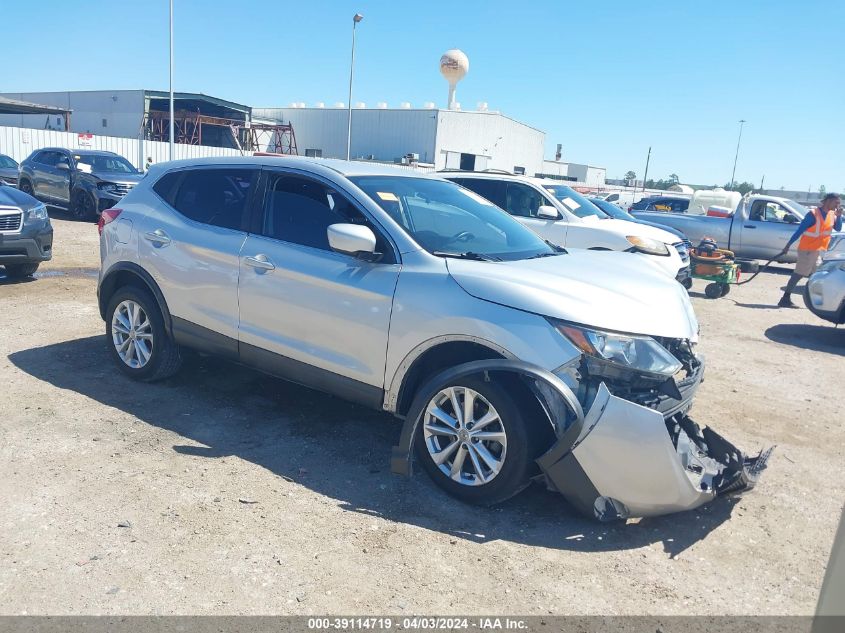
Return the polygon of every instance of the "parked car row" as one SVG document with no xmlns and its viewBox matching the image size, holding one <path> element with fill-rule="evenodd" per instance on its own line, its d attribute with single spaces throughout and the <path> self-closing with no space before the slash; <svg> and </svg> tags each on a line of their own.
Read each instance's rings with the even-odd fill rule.
<svg viewBox="0 0 845 633">
<path fill-rule="evenodd" d="M 705 368 L 696 348 L 699 327 L 687 293 L 647 251 L 605 252 L 565 248 L 524 226 L 542 214 L 568 242 L 580 226 L 618 221 L 591 219 L 593 205 L 543 182 L 462 174 L 443 178 L 364 163 L 293 158 L 250 157 L 180 161 L 156 166 L 118 205 L 102 212 L 98 299 L 112 356 L 120 369 L 134 379 L 151 382 L 178 372 L 184 347 L 213 353 L 402 418 L 402 436 L 392 455 L 392 470 L 409 475 L 415 460 L 443 490 L 467 502 L 491 504 L 511 497 L 536 479 L 562 494 L 578 509 L 600 520 L 663 514 L 697 507 L 719 496 L 753 488 L 771 450 L 750 458 L 709 428 L 701 428 L 687 415 Z M 500 207 L 489 200 L 504 192 Z M 668 242 L 648 237 L 666 250 Z"/>
</svg>

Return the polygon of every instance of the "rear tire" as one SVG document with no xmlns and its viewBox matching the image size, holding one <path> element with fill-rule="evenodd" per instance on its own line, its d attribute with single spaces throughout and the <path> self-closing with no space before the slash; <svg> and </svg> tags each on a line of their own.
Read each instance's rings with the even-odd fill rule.
<svg viewBox="0 0 845 633">
<path fill-rule="evenodd" d="M 6 273 L 9 278 L 17 279 L 31 276 L 36 272 L 39 267 L 39 263 L 33 263 L 29 264 L 9 264 L 5 265 Z"/>
<path fill-rule="evenodd" d="M 110 353 L 124 373 L 135 380 L 150 382 L 161 380 L 171 376 L 179 370 L 182 360 L 180 349 L 167 334 L 158 304 L 152 295 L 147 290 L 132 286 L 124 286 L 117 290 L 110 299 L 106 313 L 106 334 Z"/>
<path fill-rule="evenodd" d="M 430 398 L 416 432 L 415 442 L 417 457 L 422 466 L 437 485 L 451 495 L 465 502 L 483 505 L 493 505 L 504 501 L 520 492 L 529 484 L 534 464 L 538 434 L 531 434 L 527 421 L 515 400 L 500 382 L 490 382 L 474 377 L 466 377 L 451 383 L 439 385 Z M 464 410 L 468 394 L 472 399 L 470 419 L 465 423 L 466 414 Z M 458 413 L 456 417 L 453 402 L 457 402 Z"/>
</svg>

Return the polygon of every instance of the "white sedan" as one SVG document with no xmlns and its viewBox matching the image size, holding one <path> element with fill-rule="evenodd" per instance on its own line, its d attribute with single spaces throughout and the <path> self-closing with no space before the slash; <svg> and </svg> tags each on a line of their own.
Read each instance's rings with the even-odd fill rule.
<svg viewBox="0 0 845 633">
<path fill-rule="evenodd" d="M 836 324 L 845 324 L 845 252 L 835 251 L 827 254 L 818 270 L 810 277 L 806 285 L 804 296 L 806 305 L 816 316 Z"/>
</svg>

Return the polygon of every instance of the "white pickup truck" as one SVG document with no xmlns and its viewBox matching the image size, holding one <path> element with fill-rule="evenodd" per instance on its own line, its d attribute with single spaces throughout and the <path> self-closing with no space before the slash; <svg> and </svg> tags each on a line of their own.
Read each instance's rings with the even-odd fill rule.
<svg viewBox="0 0 845 633">
<path fill-rule="evenodd" d="M 789 199 L 766 195 L 746 195 L 733 211 L 728 210 L 722 215 L 714 215 L 688 213 L 680 214 L 660 212 L 631 212 L 638 219 L 662 223 L 683 232 L 694 245 L 706 236 L 714 239 L 719 247 L 732 250 L 738 258 L 770 260 L 777 257 L 796 230 L 798 225 L 809 210 L 800 204 Z M 776 260 L 785 263 L 795 262 L 797 257 L 797 241 L 785 256 Z"/>
</svg>

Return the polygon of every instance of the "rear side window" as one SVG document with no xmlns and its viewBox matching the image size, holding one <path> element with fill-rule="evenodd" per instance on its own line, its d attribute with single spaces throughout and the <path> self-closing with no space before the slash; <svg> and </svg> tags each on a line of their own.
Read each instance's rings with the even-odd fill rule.
<svg viewBox="0 0 845 633">
<path fill-rule="evenodd" d="M 466 178 L 460 179 L 454 181 L 469 189 L 503 209 L 506 207 L 504 192 L 505 187 L 502 182 L 490 179 Z"/>
<path fill-rule="evenodd" d="M 171 205 L 181 214 L 194 221 L 230 229 L 244 230 L 250 194 L 257 170 L 241 169 L 198 169 L 185 172 L 175 191 L 175 195 L 171 193 Z M 165 182 L 163 188 L 169 183 Z"/>
<path fill-rule="evenodd" d="M 170 172 L 161 177 L 153 186 L 153 190 L 164 200 L 173 207 L 174 198 L 176 191 L 176 186 L 180 180 L 181 172 Z"/>
</svg>

